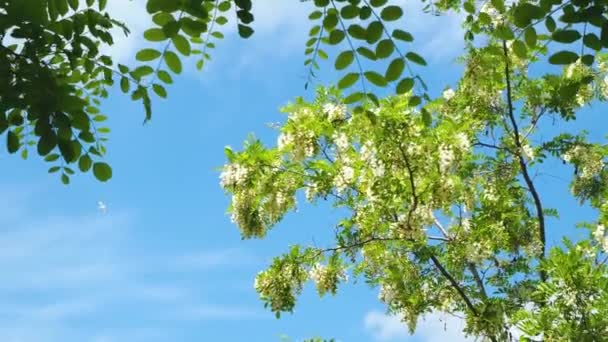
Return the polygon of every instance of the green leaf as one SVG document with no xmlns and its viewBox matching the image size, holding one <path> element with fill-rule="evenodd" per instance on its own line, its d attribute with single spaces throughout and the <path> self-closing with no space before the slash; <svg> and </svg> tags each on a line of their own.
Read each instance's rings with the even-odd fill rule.
<svg viewBox="0 0 608 342">
<path fill-rule="evenodd" d="M 146 30 L 144 33 L 144 38 L 149 41 L 154 42 L 159 42 L 168 39 L 162 29 L 158 28 L 153 28 Z"/>
<path fill-rule="evenodd" d="M 338 84 L 338 88 L 343 89 L 350 87 L 358 81 L 360 77 L 360 73 L 347 73 L 343 78 L 339 80 Z"/>
<path fill-rule="evenodd" d="M 394 49 L 394 44 L 392 40 L 390 39 L 384 39 L 379 42 L 376 47 L 376 51 L 375 54 L 377 58 L 386 58 L 390 56 L 393 53 Z"/>
<path fill-rule="evenodd" d="M 602 43 L 598 36 L 596 34 L 592 33 L 587 33 L 583 38 L 583 43 L 588 47 L 594 50 L 599 51 L 602 49 Z"/>
<path fill-rule="evenodd" d="M 515 37 L 513 32 L 511 28 L 505 25 L 500 25 L 498 26 L 497 26 L 494 32 L 495 36 L 498 38 L 502 40 L 511 40 Z"/>
<path fill-rule="evenodd" d="M 254 32 L 254 30 L 250 27 L 242 24 L 238 24 L 238 31 L 239 35 L 243 38 L 249 38 Z"/>
<path fill-rule="evenodd" d="M 68 185 L 70 182 L 70 180 L 68 176 L 65 173 L 61 175 L 61 180 L 64 185 Z"/>
<path fill-rule="evenodd" d="M 54 0 L 56 10 L 62 16 L 63 16 L 67 13 L 69 9 L 67 0 Z"/>
<path fill-rule="evenodd" d="M 52 162 L 58 160 L 60 156 L 57 154 L 50 154 L 46 156 L 45 156 L 44 160 L 48 162 Z"/>
<path fill-rule="evenodd" d="M 90 169 L 92 165 L 92 161 L 89 155 L 87 154 L 83 154 L 79 159 L 78 168 L 79 166 L 80 171 L 85 172 L 86 172 Z"/>
<path fill-rule="evenodd" d="M 158 96 L 162 98 L 166 98 L 167 97 L 167 93 L 165 89 L 162 85 L 158 84 L 153 84 L 152 86 L 153 90 Z"/>
<path fill-rule="evenodd" d="M 405 63 L 403 59 L 401 58 L 395 58 L 389 65 L 386 71 L 385 75 L 385 79 L 389 82 L 391 82 L 397 80 L 401 75 L 402 74 L 405 67 Z"/>
<path fill-rule="evenodd" d="M 334 29 L 336 30 L 331 31 L 329 35 L 329 43 L 333 45 L 336 45 L 340 43 L 345 38 L 345 34 L 344 31 L 338 29 Z"/>
<path fill-rule="evenodd" d="M 423 122 L 424 123 L 426 127 L 430 127 L 432 124 L 432 116 L 430 112 L 424 108 L 422 108 L 421 111 L 421 115 Z"/>
<path fill-rule="evenodd" d="M 344 51 L 337 56 L 335 63 L 335 67 L 337 70 L 341 70 L 346 68 L 347 67 L 353 62 L 354 58 L 354 54 L 352 51 L 348 50 Z"/>
<path fill-rule="evenodd" d="M 404 94 L 412 90 L 414 85 L 414 79 L 412 78 L 404 78 L 397 84 L 396 89 L 397 94 Z"/>
<path fill-rule="evenodd" d="M 129 79 L 125 77 L 121 77 L 120 83 L 121 91 L 122 89 L 123 93 L 127 93 L 129 92 L 130 84 Z"/>
<path fill-rule="evenodd" d="M 157 73 L 157 75 L 158 79 L 159 79 L 166 84 L 172 84 L 173 82 L 172 78 L 170 74 L 164 70 L 159 70 Z"/>
<path fill-rule="evenodd" d="M 514 40 L 512 46 L 513 51 L 517 57 L 523 59 L 527 58 L 527 49 L 525 44 L 520 40 Z"/>
<path fill-rule="evenodd" d="M 12 154 L 18 151 L 20 147 L 20 143 L 18 135 L 14 132 L 10 130 L 9 129 L 7 136 L 7 148 L 8 152 Z"/>
<path fill-rule="evenodd" d="M 470 13 L 472 14 L 476 12 L 474 4 L 468 1 L 464 1 L 462 5 L 466 12 Z"/>
<path fill-rule="evenodd" d="M 161 56 L 161 52 L 154 49 L 148 48 L 147 49 L 143 49 L 137 52 L 136 57 L 137 60 L 143 62 L 152 61 L 160 57 Z"/>
<path fill-rule="evenodd" d="M 104 182 L 108 181 L 112 176 L 112 171 L 111 167 L 107 164 L 103 162 L 97 162 L 93 164 L 93 173 L 94 175 L 99 181 Z"/>
<path fill-rule="evenodd" d="M 326 15 L 323 21 L 323 28 L 324 26 L 325 30 L 330 31 L 334 28 L 335 28 L 338 23 L 339 20 L 336 14 L 332 13 L 330 13 Z"/>
<path fill-rule="evenodd" d="M 377 60 L 376 55 L 375 57 L 375 52 L 363 46 L 357 48 L 357 52 L 361 55 L 373 61 Z"/>
<path fill-rule="evenodd" d="M 388 6 L 382 9 L 381 14 L 381 18 L 386 21 L 392 21 L 397 20 L 402 17 L 403 13 L 401 6 L 391 5 L 393 6 Z"/>
<path fill-rule="evenodd" d="M 407 42 L 412 42 L 414 39 L 412 35 L 408 32 L 399 29 L 395 29 L 394 31 L 393 29 L 392 36 L 393 38 Z"/>
<path fill-rule="evenodd" d="M 323 15 L 323 13 L 321 11 L 317 10 L 314 11 L 307 17 L 311 20 L 315 20 L 320 19 Z"/>
<path fill-rule="evenodd" d="M 407 59 L 417 64 L 425 66 L 426 65 L 427 65 L 426 61 L 419 55 L 413 52 L 408 52 L 405 56 Z"/>
<path fill-rule="evenodd" d="M 78 9 L 79 4 L 79 0 L 68 0 L 68 3 L 71 9 L 75 11 L 76 10 Z"/>
<path fill-rule="evenodd" d="M 564 43 L 571 43 L 576 41 L 580 39 L 581 38 L 581 34 L 576 30 L 558 30 L 560 31 L 555 31 L 552 35 L 553 40 L 557 42 Z"/>
<path fill-rule="evenodd" d="M 174 21 L 175 21 L 175 19 L 172 14 L 164 12 L 159 12 L 154 15 L 152 19 L 155 24 L 162 27 L 163 26 L 169 22 Z"/>
<path fill-rule="evenodd" d="M 162 30 L 166 37 L 171 38 L 175 37 L 177 35 L 181 28 L 181 23 L 176 21 L 171 21 L 162 26 Z"/>
<path fill-rule="evenodd" d="M 579 57 L 579 55 L 573 52 L 569 51 L 562 50 L 552 55 L 549 59 L 549 63 L 556 65 L 566 65 L 571 64 L 577 61 Z"/>
<path fill-rule="evenodd" d="M 366 32 L 366 40 L 369 44 L 373 44 L 377 42 L 382 36 L 384 28 L 383 24 L 379 21 L 372 21 L 368 26 Z"/>
<path fill-rule="evenodd" d="M 50 153 L 57 145 L 57 139 L 55 133 L 51 131 L 49 131 L 42 135 L 38 141 L 37 147 L 37 151 L 40 156 L 44 156 Z"/>
<path fill-rule="evenodd" d="M 371 83 L 375 85 L 380 87 L 384 87 L 387 85 L 387 81 L 383 76 L 378 73 L 374 71 L 365 71 L 364 74 L 365 78 Z"/>
<path fill-rule="evenodd" d="M 608 22 L 604 22 L 601 27 L 600 39 L 602 43 L 603 47 L 608 47 Z"/>
<path fill-rule="evenodd" d="M 537 34 L 535 28 L 531 26 L 527 28 L 524 32 L 524 39 L 529 48 L 533 48 L 536 46 L 537 42 Z"/>
<path fill-rule="evenodd" d="M 361 92 L 356 92 L 344 98 L 343 102 L 346 104 L 351 104 L 357 102 L 361 100 L 365 97 L 365 94 Z"/>
<path fill-rule="evenodd" d="M 376 7 L 380 7 L 385 5 L 388 1 L 389 0 L 370 0 L 370 2 L 371 6 Z"/>
<path fill-rule="evenodd" d="M 52 166 L 54 167 L 50 167 L 48 171 L 48 173 L 54 173 L 60 170 L 61 168 L 58 166 Z"/>
<path fill-rule="evenodd" d="M 182 35 L 177 34 L 179 35 L 174 36 L 172 39 L 173 44 L 180 53 L 185 56 L 189 56 L 191 52 L 191 47 L 189 41 Z"/>
<path fill-rule="evenodd" d="M 176 74 L 180 74 L 182 71 L 182 64 L 180 58 L 174 52 L 170 51 L 166 51 L 164 56 L 164 60 L 167 65 L 167 66 L 172 72 Z"/>
<path fill-rule="evenodd" d="M 351 4 L 350 4 L 343 7 L 342 8 L 340 12 L 341 17 L 345 19 L 352 19 L 358 16 L 359 14 L 359 7 L 355 5 Z"/>
<path fill-rule="evenodd" d="M 556 23 L 554 19 L 550 16 L 548 16 L 545 21 L 545 25 L 548 31 L 551 32 L 555 31 L 556 27 Z"/>
<path fill-rule="evenodd" d="M 147 65 L 143 65 L 138 67 L 134 70 L 131 73 L 131 74 L 134 78 L 139 79 L 143 77 L 147 76 L 153 73 L 154 71 L 155 70 L 151 67 Z"/>
<path fill-rule="evenodd" d="M 588 66 L 589 66 L 593 65 L 595 58 L 595 56 L 590 54 L 586 54 L 581 57 L 581 59 L 582 63 Z"/>
<path fill-rule="evenodd" d="M 366 39 L 367 31 L 361 26 L 357 24 L 353 24 L 349 26 L 347 30 L 349 35 L 355 39 L 361 40 L 365 40 Z"/>
</svg>

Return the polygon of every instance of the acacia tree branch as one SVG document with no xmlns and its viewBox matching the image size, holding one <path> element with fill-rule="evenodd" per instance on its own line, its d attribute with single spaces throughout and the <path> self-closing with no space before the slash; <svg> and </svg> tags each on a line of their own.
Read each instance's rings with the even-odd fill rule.
<svg viewBox="0 0 608 342">
<path fill-rule="evenodd" d="M 518 150 L 516 155 L 521 169 L 524 180 L 532 196 L 536 210 L 539 226 L 539 236 L 541 243 L 542 252 L 540 258 L 544 260 L 546 244 L 545 227 L 545 222 L 542 204 L 540 197 L 532 180 L 529 174 L 526 162 L 522 154 L 522 143 L 517 122 L 515 118 L 514 113 L 510 75 L 509 56 L 506 40 L 505 42 L 504 39 L 502 43 L 505 60 L 505 74 L 507 89 L 508 115 L 513 131 L 515 143 Z M 546 281 L 547 277 L 545 272 L 541 270 L 540 273 L 540 277 L 543 282 Z"/>
</svg>

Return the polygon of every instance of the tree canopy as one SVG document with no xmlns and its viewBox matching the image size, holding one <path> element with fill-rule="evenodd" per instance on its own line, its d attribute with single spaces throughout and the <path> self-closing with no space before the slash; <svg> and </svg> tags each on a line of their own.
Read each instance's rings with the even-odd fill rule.
<svg viewBox="0 0 608 342">
<path fill-rule="evenodd" d="M 608 45 L 607 2 L 558 0 L 424 1 L 424 13 L 406 14 L 402 2 L 383 0 L 313 0 L 308 41 L 302 43 L 311 86 L 320 70 L 319 60 L 331 59 L 340 76 L 333 87 L 320 87 L 313 102 L 298 98 L 284 108 L 287 118 L 280 128 L 276 147 L 266 147 L 259 140 L 249 139 L 241 151 L 226 150 L 228 161 L 221 174 L 221 186 L 233 197 L 230 211 L 244 238 L 263 238 L 295 205 L 300 195 L 312 203 L 326 200 L 348 213 L 337 224 L 334 244 L 325 248 L 295 245 L 256 277 L 256 288 L 265 304 L 277 314 L 292 311 L 305 281 L 314 280 L 320 295 L 337 293 L 339 284 L 357 276 L 380 288 L 380 300 L 414 329 L 418 317 L 431 310 L 465 314 L 467 333 L 493 341 L 510 340 L 516 326 L 523 340 L 601 340 L 608 328 L 606 241 L 608 172 L 605 167 L 606 145 L 588 138 L 583 128 L 576 132 L 547 131 L 553 122 L 575 121 L 582 106 L 608 99 L 608 59 L 602 52 Z M 113 86 L 143 105 L 146 121 L 151 119 L 154 97 L 166 98 L 174 76 L 182 72 L 184 58 L 195 58 L 199 69 L 205 66 L 226 24 L 236 25 L 241 38 L 251 37 L 255 26 L 252 0 L 148 0 L 145 5 L 154 25 L 142 34 L 149 45 L 136 53 L 136 65 L 122 65 L 100 52 L 103 45 L 112 45 L 116 28 L 129 35 L 129 23 L 118 22 L 106 9 L 107 0 L 0 0 L 0 134 L 5 134 L 7 151 L 26 157 L 31 149 L 51 164 L 49 172 L 58 174 L 66 185 L 77 168 L 107 182 L 113 171 L 103 158 L 109 131 L 100 108 Z M 422 76 L 426 60 L 413 46 L 414 36 L 406 30 L 408 15 L 440 15 L 453 10 L 463 16 L 465 50 L 461 56 L 465 69 L 456 87 L 438 96 L 430 94 Z M 559 230 L 548 229 L 547 217 L 557 216 L 558 210 L 545 206 L 532 173 L 545 167 L 551 159 L 558 159 L 574 172 L 569 187 L 574 197 L 598 213 L 579 225 L 589 231 L 588 238 L 548 246 L 549 237 L 560 240 Z"/>
</svg>

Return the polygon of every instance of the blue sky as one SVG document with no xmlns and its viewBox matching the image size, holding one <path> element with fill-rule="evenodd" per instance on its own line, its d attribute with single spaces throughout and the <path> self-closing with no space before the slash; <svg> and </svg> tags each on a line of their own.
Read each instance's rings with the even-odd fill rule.
<svg viewBox="0 0 608 342">
<path fill-rule="evenodd" d="M 224 162 L 223 147 L 229 145 L 238 148 L 250 132 L 273 144 L 276 136 L 266 123 L 283 120 L 277 109 L 298 95 L 311 96 L 311 91 L 304 92 L 303 45 L 309 28 L 303 16 L 308 6 L 297 1 L 257 0 L 255 34 L 249 41 L 239 40 L 232 30 L 213 53 L 213 60 L 202 73 L 190 66 L 169 90 L 169 100 L 155 101 L 153 121 L 142 127 L 143 109 L 117 92 L 102 106 L 112 128 L 107 157 L 114 170 L 114 178 L 106 185 L 95 181 L 91 175 L 75 175 L 70 186 L 63 186 L 55 175 L 47 175 L 44 163 L 35 158 L 25 161 L 0 151 L 4 176 L 0 189 L 0 266 L 3 276 L 0 285 L 0 335 L 3 341 L 232 341 L 278 341 L 283 333 L 297 340 L 312 336 L 335 337 L 342 341 L 465 341 L 459 331 L 462 322 L 450 317 L 444 327 L 439 315 L 430 315 L 413 338 L 396 319 L 384 315 L 384 309 L 377 301 L 377 291 L 361 283 L 346 285 L 338 296 L 319 299 L 308 285 L 293 315 L 284 315 L 279 321 L 263 307 L 253 289 L 253 277 L 275 256 L 285 251 L 290 244 L 328 237 L 338 214 L 325 207 L 302 207 L 299 213 L 290 215 L 263 240 L 243 241 L 225 213 L 229 200 L 218 186 L 218 169 Z M 417 14 L 406 16 L 402 24 L 416 35 L 418 49 L 432 64 L 420 71 L 436 95 L 457 78 L 460 67 L 453 61 L 460 48 L 461 34 L 456 17 L 438 19 Z M 128 3 L 117 0 L 109 2 L 118 17 L 132 23 L 133 37 L 121 40 L 108 52 L 127 64 L 138 48 L 147 45 L 139 38 L 148 21 L 141 2 Z M 327 62 L 319 83 L 327 84 L 335 80 Z M 543 189 L 552 189 L 567 184 L 544 177 Z M 98 201 L 107 202 L 108 212 L 102 215 L 95 206 Z M 563 193 L 553 189 L 553 203 Z"/>
</svg>

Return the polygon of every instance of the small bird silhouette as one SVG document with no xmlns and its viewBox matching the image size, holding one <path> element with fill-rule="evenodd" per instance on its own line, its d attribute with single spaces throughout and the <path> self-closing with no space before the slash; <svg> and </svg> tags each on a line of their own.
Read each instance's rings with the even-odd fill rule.
<svg viewBox="0 0 608 342">
<path fill-rule="evenodd" d="M 105 203 L 102 201 L 98 201 L 97 203 L 97 207 L 99 211 L 103 214 L 106 214 L 108 209 L 106 203 Z"/>
</svg>

